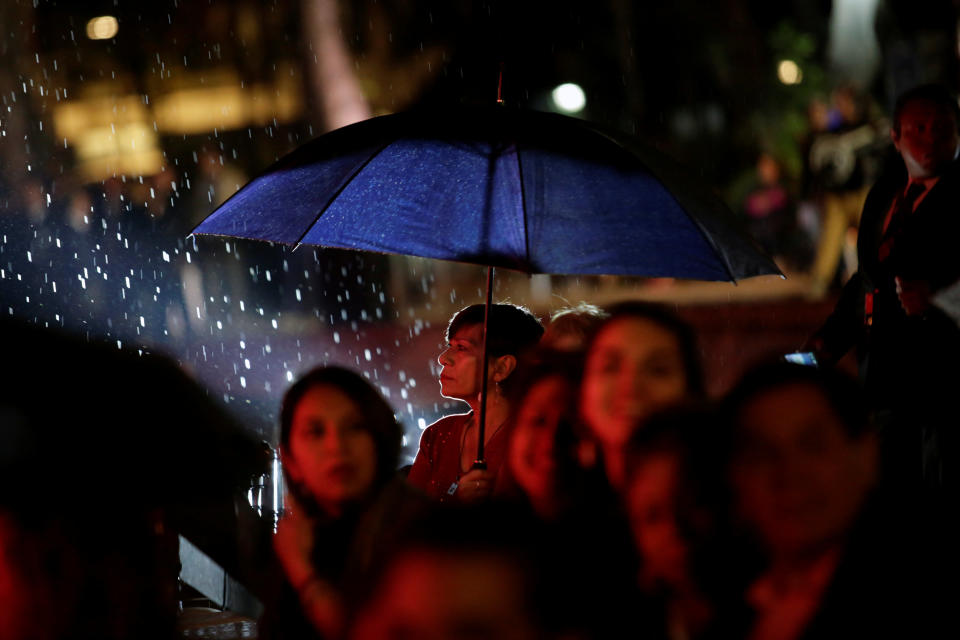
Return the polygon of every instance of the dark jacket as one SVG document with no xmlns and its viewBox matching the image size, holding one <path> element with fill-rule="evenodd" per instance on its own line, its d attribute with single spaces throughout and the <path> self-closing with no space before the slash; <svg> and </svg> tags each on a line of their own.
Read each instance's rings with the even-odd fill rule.
<svg viewBox="0 0 960 640">
<path fill-rule="evenodd" d="M 907 177 L 903 169 L 883 178 L 871 189 L 864 206 L 858 238 L 859 269 L 844 288 L 834 311 L 817 335 L 822 340 L 827 360 L 837 360 L 856 346 L 861 375 L 874 408 L 888 408 L 900 398 L 931 395 L 952 388 L 959 381 L 960 331 L 955 323 L 934 307 L 920 317 L 908 317 L 901 308 L 895 289 L 894 277 L 926 282 L 934 292 L 960 279 L 960 164 L 955 160 L 900 227 L 888 260 L 880 262 L 879 252 L 884 222 L 892 203 L 905 188 Z M 872 314 L 867 315 L 872 300 Z"/>
</svg>

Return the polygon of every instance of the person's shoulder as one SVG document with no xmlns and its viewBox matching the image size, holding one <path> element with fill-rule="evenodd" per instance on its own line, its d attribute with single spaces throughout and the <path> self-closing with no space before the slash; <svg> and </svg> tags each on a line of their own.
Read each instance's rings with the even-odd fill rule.
<svg viewBox="0 0 960 640">
<path fill-rule="evenodd" d="M 453 414 L 442 417 L 425 428 L 424 436 L 428 433 L 439 435 L 439 434 L 459 429 L 465 422 L 469 420 L 471 412 L 460 414 Z"/>
</svg>

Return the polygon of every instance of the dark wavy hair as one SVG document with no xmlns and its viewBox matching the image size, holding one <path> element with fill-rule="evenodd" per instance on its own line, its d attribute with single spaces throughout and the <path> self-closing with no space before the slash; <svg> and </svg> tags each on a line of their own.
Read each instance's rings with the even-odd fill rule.
<svg viewBox="0 0 960 640">
<path fill-rule="evenodd" d="M 364 417 L 360 426 L 372 436 L 375 448 L 377 470 L 375 484 L 382 487 L 395 473 L 398 465 L 402 438 L 402 429 L 394 415 L 393 409 L 367 380 L 353 371 L 337 366 L 321 366 L 313 369 L 298 379 L 286 392 L 282 401 L 280 415 L 280 445 L 283 450 L 289 451 L 293 415 L 298 404 L 307 392 L 316 387 L 326 386 L 340 390 L 357 405 Z M 297 498 L 310 499 L 309 494 L 293 480 L 284 469 L 285 479 Z"/>
<path fill-rule="evenodd" d="M 651 322 L 671 334 L 677 342 L 680 351 L 687 383 L 687 390 L 692 396 L 699 397 L 705 395 L 705 385 L 697 338 L 693 328 L 673 312 L 661 305 L 643 301 L 626 301 L 611 306 L 606 309 L 609 315 L 600 323 L 595 326 L 586 343 L 585 353 L 589 354 L 599 334 L 609 325 L 623 319 L 637 319 Z"/>
</svg>

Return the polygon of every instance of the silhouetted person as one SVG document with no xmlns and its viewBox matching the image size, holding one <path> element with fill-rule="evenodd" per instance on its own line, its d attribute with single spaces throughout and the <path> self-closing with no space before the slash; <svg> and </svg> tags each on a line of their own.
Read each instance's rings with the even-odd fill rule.
<svg viewBox="0 0 960 640">
<path fill-rule="evenodd" d="M 880 422 L 884 453 L 895 483 L 915 485 L 922 479 L 929 485 L 940 486 L 956 482 L 949 478 L 956 475 L 956 413 L 951 398 L 960 386 L 960 329 L 930 303 L 932 294 L 960 278 L 960 251 L 956 250 L 960 229 L 960 165 L 956 160 L 958 142 L 956 101 L 942 86 L 924 85 L 901 95 L 894 112 L 891 138 L 907 170 L 891 171 L 873 187 L 864 206 L 858 238 L 859 271 L 847 283 L 832 315 L 810 343 L 825 364 L 835 362 L 856 344 L 861 375 L 871 406 Z"/>
</svg>

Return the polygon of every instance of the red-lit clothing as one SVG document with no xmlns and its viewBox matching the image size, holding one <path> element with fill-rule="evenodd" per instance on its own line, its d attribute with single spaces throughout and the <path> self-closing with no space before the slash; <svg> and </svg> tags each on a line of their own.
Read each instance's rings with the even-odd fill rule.
<svg viewBox="0 0 960 640">
<path fill-rule="evenodd" d="M 410 484 L 424 491 L 432 498 L 442 502 L 456 500 L 455 489 L 451 493 L 451 486 L 459 480 L 466 472 L 461 469 L 462 444 L 464 440 L 464 430 L 473 418 L 473 412 L 465 414 L 456 414 L 442 418 L 426 428 L 421 438 L 419 450 L 407 479 Z M 513 425 L 509 418 L 504 424 L 494 429 L 494 433 L 485 444 L 484 456 L 487 464 L 487 470 L 498 478 L 495 491 L 503 484 L 500 478 L 500 472 L 506 457 L 507 449 Z"/>
<path fill-rule="evenodd" d="M 939 180 L 941 176 L 935 176 L 925 179 L 910 179 L 903 193 L 905 194 L 916 185 L 922 185 L 923 191 L 915 198 L 911 209 L 911 213 L 915 211 L 933 187 Z M 888 210 L 881 231 L 886 232 L 889 226 L 894 210 L 897 208 L 897 200 L 894 200 Z"/>
<path fill-rule="evenodd" d="M 748 591 L 747 598 L 756 613 L 754 624 L 748 640 L 794 640 L 800 637 L 805 628 L 818 609 L 822 596 L 834 573 L 839 559 L 839 550 L 833 549 L 802 570 L 785 577 L 766 574 L 755 581 Z"/>
</svg>

